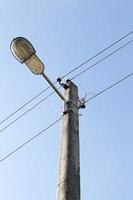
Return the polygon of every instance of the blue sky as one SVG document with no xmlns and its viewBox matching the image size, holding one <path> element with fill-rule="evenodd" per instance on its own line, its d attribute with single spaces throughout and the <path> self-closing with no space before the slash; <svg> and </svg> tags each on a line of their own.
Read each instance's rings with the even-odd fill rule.
<svg viewBox="0 0 133 200">
<path fill-rule="evenodd" d="M 133 29 L 132 12 L 133 2 L 130 0 L 114 1 L 82 0 L 59 0 L 55 1 L 47 0 L 30 1 L 23 0 L 23 2 L 15 0 L 10 1 L 6 1 L 1 0 L 0 9 L 0 22 L 1 26 L 0 39 L 0 64 L 1 68 L 0 79 L 1 96 L 0 101 L 0 121 L 13 112 L 26 102 L 48 86 L 41 76 L 35 76 L 25 66 L 17 62 L 10 53 L 10 43 L 13 38 L 19 36 L 23 36 L 30 40 L 36 49 L 38 55 L 45 64 L 45 71 L 52 81 L 80 64 Z M 133 97 L 133 79 L 129 78 L 118 86 L 103 94 L 88 103 L 85 110 L 80 110 L 80 143 L 81 179 L 81 199 L 86 200 L 118 200 L 133 199 L 132 186 L 133 175 L 132 171 L 133 165 L 133 145 L 132 147 L 133 135 L 132 117 L 133 109 L 132 105 Z M 56 189 L 58 172 L 60 133 L 60 122 L 45 133 L 0 164 L 0 199 L 7 200 L 29 200 L 44 199 L 51 200 L 56 199 Z M 15 123 L 3 131 L 0 136 L 0 159 L 2 158 L 55 120 L 60 117 L 62 104 L 59 98 L 55 94 Z M 132 56 L 133 44 L 131 44 L 91 70 L 74 80 L 74 82 L 79 88 L 79 96 L 82 97 L 88 92 L 88 98 L 124 76 L 132 72 Z M 51 89 L 35 100 L 14 116 L 4 123 L 0 125 L 1 129 L 21 114 L 48 95 L 51 91 Z M 118 45 L 84 66 L 66 78 L 71 78 L 75 75 L 101 58 L 133 38 L 133 36 L 130 36 Z"/>
</svg>

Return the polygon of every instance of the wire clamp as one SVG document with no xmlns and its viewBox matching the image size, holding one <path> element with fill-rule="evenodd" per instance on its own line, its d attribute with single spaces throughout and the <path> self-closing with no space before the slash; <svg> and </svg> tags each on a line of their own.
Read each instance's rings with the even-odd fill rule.
<svg viewBox="0 0 133 200">
<path fill-rule="evenodd" d="M 84 97 L 80 99 L 79 102 L 79 108 L 83 109 L 86 108 L 85 102 L 86 104 L 85 97 Z"/>
</svg>

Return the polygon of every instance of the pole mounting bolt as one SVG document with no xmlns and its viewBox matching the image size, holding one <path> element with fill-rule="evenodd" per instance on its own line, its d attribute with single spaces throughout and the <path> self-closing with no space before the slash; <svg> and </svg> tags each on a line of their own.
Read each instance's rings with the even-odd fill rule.
<svg viewBox="0 0 133 200">
<path fill-rule="evenodd" d="M 69 88 L 67 84 L 62 83 L 62 79 L 59 77 L 58 76 L 57 81 L 64 89 L 68 89 Z"/>
</svg>

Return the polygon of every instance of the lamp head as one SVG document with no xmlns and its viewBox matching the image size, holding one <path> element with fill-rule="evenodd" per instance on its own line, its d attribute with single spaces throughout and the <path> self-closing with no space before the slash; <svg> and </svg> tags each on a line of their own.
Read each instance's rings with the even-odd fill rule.
<svg viewBox="0 0 133 200">
<path fill-rule="evenodd" d="M 38 57 L 37 58 L 36 52 L 32 44 L 25 38 L 21 37 L 18 37 L 14 39 L 13 40 L 11 43 L 10 48 L 12 53 L 17 60 L 21 63 L 25 63 L 32 72 L 37 75 L 42 74 L 44 70 L 44 65 Z"/>
</svg>

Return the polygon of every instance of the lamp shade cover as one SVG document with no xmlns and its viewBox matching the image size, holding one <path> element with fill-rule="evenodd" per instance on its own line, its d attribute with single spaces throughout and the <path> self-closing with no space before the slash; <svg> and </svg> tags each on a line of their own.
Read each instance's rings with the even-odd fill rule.
<svg viewBox="0 0 133 200">
<path fill-rule="evenodd" d="M 11 43 L 10 48 L 12 53 L 17 60 L 21 63 L 25 63 L 30 57 L 36 53 L 36 52 L 32 44 L 25 38 L 21 37 L 16 37 L 18 38 L 14 38 Z"/>
</svg>

